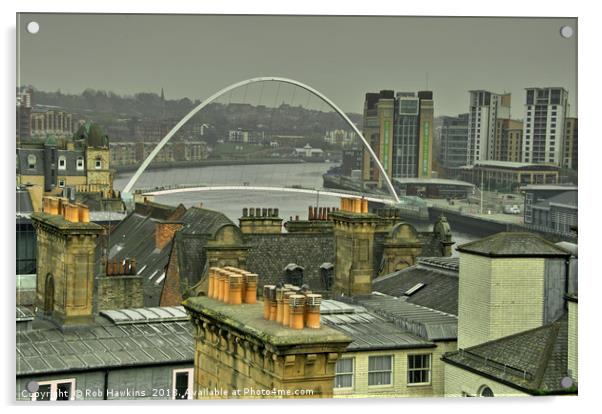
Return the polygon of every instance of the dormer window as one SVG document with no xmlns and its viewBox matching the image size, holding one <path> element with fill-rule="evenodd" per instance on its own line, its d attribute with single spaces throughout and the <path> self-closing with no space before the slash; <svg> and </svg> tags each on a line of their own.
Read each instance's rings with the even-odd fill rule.
<svg viewBox="0 0 602 414">
<path fill-rule="evenodd" d="M 77 157 L 76 162 L 76 169 L 79 171 L 83 171 L 84 169 L 84 158 L 80 156 L 81 157 Z"/>
<path fill-rule="evenodd" d="M 66 168 L 66 160 L 65 156 L 59 156 L 58 161 L 58 169 L 61 170 L 65 170 Z"/>
<path fill-rule="evenodd" d="M 27 158 L 28 166 L 29 169 L 35 169 L 36 167 L 37 157 L 33 154 L 29 154 Z"/>
</svg>

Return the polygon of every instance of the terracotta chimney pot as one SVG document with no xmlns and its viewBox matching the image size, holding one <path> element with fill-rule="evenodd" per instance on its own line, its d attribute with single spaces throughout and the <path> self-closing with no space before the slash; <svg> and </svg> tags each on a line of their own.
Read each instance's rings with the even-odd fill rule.
<svg viewBox="0 0 602 414">
<path fill-rule="evenodd" d="M 229 285 L 228 303 L 232 305 L 240 305 L 242 302 L 242 282 L 243 276 L 237 273 L 231 272 L 229 275 L 228 287 Z"/>
<path fill-rule="evenodd" d="M 290 313 L 289 326 L 290 328 L 300 330 L 304 328 L 304 320 L 305 304 L 305 295 L 297 295 L 295 294 L 290 296 Z"/>
<path fill-rule="evenodd" d="M 244 299 L 243 297 L 244 303 L 251 304 L 255 304 L 257 301 L 257 291 L 258 275 L 253 273 L 248 273 L 248 272 L 243 275 L 245 287 Z"/>
<path fill-rule="evenodd" d="M 309 328 L 316 329 L 320 328 L 320 308 L 322 296 L 318 294 L 306 294 L 306 312 L 307 316 L 306 321 L 306 326 Z"/>
<path fill-rule="evenodd" d="M 271 289 L 275 289 L 275 285 L 264 285 L 263 290 L 263 296 L 264 310 L 263 315 L 265 320 L 269 320 L 270 318 L 270 311 L 271 307 L 270 294 Z"/>
</svg>

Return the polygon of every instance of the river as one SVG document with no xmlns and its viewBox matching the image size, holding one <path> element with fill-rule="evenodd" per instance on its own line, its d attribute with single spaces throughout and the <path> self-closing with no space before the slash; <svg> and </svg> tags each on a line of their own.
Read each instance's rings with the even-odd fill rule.
<svg viewBox="0 0 602 414">
<path fill-rule="evenodd" d="M 339 164 L 327 163 L 303 163 L 299 164 L 274 164 L 193 167 L 146 170 L 134 187 L 146 189 L 177 184 L 182 185 L 208 186 L 241 185 L 279 187 L 301 186 L 305 188 L 323 189 L 322 175 L 331 167 Z M 207 208 L 220 211 L 237 223 L 244 207 L 278 208 L 280 216 L 286 220 L 297 215 L 302 219 L 306 219 L 308 206 L 318 204 L 323 207 L 331 207 L 340 205 L 338 197 L 319 195 L 319 201 L 317 195 L 272 191 L 257 191 L 242 189 L 235 191 L 209 191 L 172 194 L 156 197 L 155 201 L 170 205 L 182 204 L 187 207 L 201 205 Z M 118 173 L 113 184 L 116 190 L 122 190 L 135 172 Z M 456 246 L 479 238 L 474 235 L 453 231 Z M 432 231 L 432 223 L 414 222 L 409 220 L 420 231 Z"/>
</svg>

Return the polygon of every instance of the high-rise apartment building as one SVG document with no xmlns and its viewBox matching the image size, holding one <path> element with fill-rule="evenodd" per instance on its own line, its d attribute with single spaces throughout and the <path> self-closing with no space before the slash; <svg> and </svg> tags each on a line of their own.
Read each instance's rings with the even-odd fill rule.
<svg viewBox="0 0 602 414">
<path fill-rule="evenodd" d="M 578 118 L 567 117 L 565 123 L 565 137 L 563 149 L 563 167 L 566 168 L 577 170 L 578 166 L 578 158 L 577 154 L 578 144 Z"/>
<path fill-rule="evenodd" d="M 467 164 L 471 165 L 478 161 L 494 159 L 495 145 L 494 146 L 495 136 L 496 120 L 501 118 L 504 119 L 510 118 L 510 112 L 511 94 L 498 94 L 482 90 L 471 90 L 470 96 L 468 131 Z"/>
<path fill-rule="evenodd" d="M 367 93 L 364 106 L 363 134 L 378 157 L 389 177 L 400 178 L 417 177 L 426 178 L 431 176 L 432 164 L 433 118 L 434 109 L 432 91 L 408 92 L 399 92 L 396 97 L 392 90 L 384 90 L 379 93 Z M 369 153 L 365 149 L 363 159 L 362 177 L 364 181 L 370 181 L 382 186 L 382 178 L 376 165 Z"/>
<path fill-rule="evenodd" d="M 497 119 L 494 142 L 494 155 L 493 160 L 502 161 L 520 162 L 522 157 L 522 144 L 523 124 L 521 120 L 503 119 Z"/>
<path fill-rule="evenodd" d="M 467 159 L 468 133 L 468 120 L 469 116 L 467 112 L 466 114 L 461 114 L 456 117 L 445 116 L 441 118 L 441 126 L 439 129 L 439 136 L 440 146 L 438 159 L 440 164 L 445 167 L 457 167 L 466 165 Z"/>
<path fill-rule="evenodd" d="M 563 159 L 563 149 L 565 133 L 565 119 L 569 113 L 568 91 L 560 87 L 547 87 L 545 88 L 526 88 L 526 98 L 523 130 L 522 161 L 530 163 L 551 163 L 561 166 Z"/>
</svg>

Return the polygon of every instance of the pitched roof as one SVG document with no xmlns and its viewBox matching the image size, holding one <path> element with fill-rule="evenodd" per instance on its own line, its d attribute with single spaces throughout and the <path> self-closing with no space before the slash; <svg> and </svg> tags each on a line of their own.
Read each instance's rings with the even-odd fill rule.
<svg viewBox="0 0 602 414">
<path fill-rule="evenodd" d="M 576 208 L 578 207 L 578 191 L 566 191 L 561 193 L 560 193 L 539 202 L 533 205 L 533 207 L 541 207 L 546 208 L 552 205 L 559 205 L 568 206 Z"/>
<path fill-rule="evenodd" d="M 38 374 L 57 374 L 63 372 L 86 371 L 137 365 L 142 366 L 188 362 L 192 364 L 194 357 L 194 347 L 193 328 L 191 322 L 182 320 L 130 323 L 117 325 L 100 316 L 95 324 L 64 330 L 48 325 L 37 329 L 16 332 L 16 349 L 17 359 L 16 370 L 17 377 Z"/>
<path fill-rule="evenodd" d="M 451 364 L 493 379 L 528 393 L 537 395 L 546 394 L 575 393 L 574 389 L 567 390 L 561 386 L 561 380 L 568 376 L 567 355 L 568 340 L 567 331 L 567 319 L 566 314 L 555 322 L 544 326 L 515 334 L 465 349 L 445 354 L 443 360 Z"/>
<path fill-rule="evenodd" d="M 158 220 L 150 216 L 146 216 L 133 212 L 118 224 L 108 237 L 108 260 L 130 258 L 136 259 L 138 264 L 138 274 L 143 277 L 144 300 L 144 306 L 158 306 L 162 287 L 162 276 L 168 261 L 171 248 L 171 242 L 161 249 L 157 249 L 155 243 L 155 227 Z"/>
<path fill-rule="evenodd" d="M 372 281 L 372 290 L 391 296 L 403 298 L 408 302 L 454 315 L 458 315 L 458 291 L 459 281 L 458 276 L 459 258 L 420 258 L 418 264 L 377 278 Z M 423 285 L 412 293 L 410 289 Z"/>
<path fill-rule="evenodd" d="M 321 322 L 352 337 L 353 342 L 347 347 L 347 351 L 377 350 L 434 347 L 433 343 L 404 330 L 382 317 L 368 311 L 363 307 L 349 304 L 334 300 L 324 300 L 321 305 Z"/>
<path fill-rule="evenodd" d="M 291 263 L 303 267 L 304 284 L 308 284 L 311 290 L 317 293 L 325 291 L 321 281 L 321 264 L 335 262 L 334 238 L 332 233 L 282 233 L 280 234 L 245 234 L 244 239 L 250 246 L 247 259 L 247 266 L 248 270 L 261 275 L 258 284 L 260 288 L 266 284 L 276 284 L 284 277 L 285 267 Z"/>
<path fill-rule="evenodd" d="M 484 238 L 458 246 L 456 251 L 491 257 L 565 257 L 570 255 L 570 253 L 558 246 L 546 240 L 539 235 L 533 233 L 521 232 L 500 232 Z"/>
<path fill-rule="evenodd" d="M 457 340 L 457 317 L 453 315 L 409 303 L 406 301 L 386 295 L 371 294 L 352 297 L 340 297 L 336 299 L 347 303 L 351 303 L 360 305 L 382 317 L 408 332 L 427 340 L 432 341 Z"/>
</svg>

